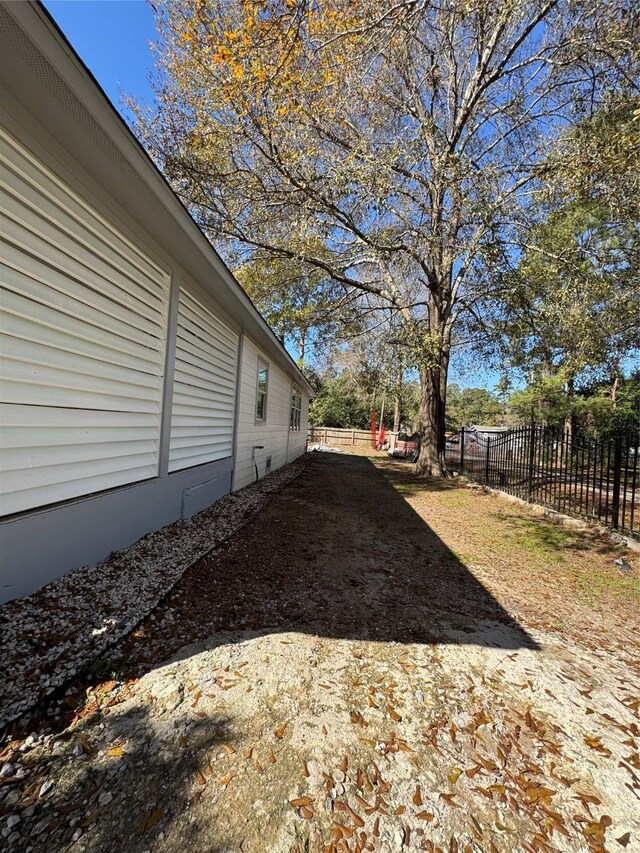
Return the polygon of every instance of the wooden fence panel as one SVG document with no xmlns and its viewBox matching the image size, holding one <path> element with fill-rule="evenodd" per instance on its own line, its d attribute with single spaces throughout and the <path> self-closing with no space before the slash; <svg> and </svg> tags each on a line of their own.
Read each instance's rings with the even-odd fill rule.
<svg viewBox="0 0 640 853">
<path fill-rule="evenodd" d="M 308 438 L 310 444 L 320 443 L 330 446 L 335 446 L 346 447 L 350 446 L 357 447 L 371 447 L 371 434 L 370 430 L 365 430 L 334 428 L 321 426 L 309 427 Z M 387 432 L 387 439 L 390 446 L 393 446 L 396 434 L 393 432 Z"/>
</svg>

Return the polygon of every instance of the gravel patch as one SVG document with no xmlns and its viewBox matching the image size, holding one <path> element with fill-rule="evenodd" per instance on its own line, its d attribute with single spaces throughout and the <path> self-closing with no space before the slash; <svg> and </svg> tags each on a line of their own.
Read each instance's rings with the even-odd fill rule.
<svg viewBox="0 0 640 853">
<path fill-rule="evenodd" d="M 172 588 L 191 564 L 226 540 L 260 510 L 271 496 L 300 474 L 306 466 L 306 458 L 301 458 L 237 492 L 225 496 L 209 508 L 188 519 L 178 521 L 144 537 L 130 547 L 113 553 L 105 561 L 78 569 L 54 581 L 26 598 L 8 602 L 0 607 L 0 655 L 6 675 L 0 681 L 0 726 L 12 722 L 51 692 L 74 676 L 86 661 L 100 654 L 140 623 Z"/>
<path fill-rule="evenodd" d="M 14 853 L 72 853 L 82 847 L 95 853 L 192 850 L 292 853 L 299 851 L 459 851 L 463 853 L 599 853 L 637 849 L 639 826 L 629 743 L 638 727 L 633 705 L 623 703 L 628 666 L 536 631 L 538 648 L 512 651 L 482 645 L 484 633 L 502 629 L 489 622 L 477 625 L 476 646 L 454 634 L 442 645 L 379 643 L 284 632 L 254 637 L 251 632 L 220 634 L 181 650 L 171 661 L 150 671 L 114 704 L 59 735 L 13 746 L 4 758 L 24 772 L 0 797 L 8 812 L 0 831 Z"/>
</svg>

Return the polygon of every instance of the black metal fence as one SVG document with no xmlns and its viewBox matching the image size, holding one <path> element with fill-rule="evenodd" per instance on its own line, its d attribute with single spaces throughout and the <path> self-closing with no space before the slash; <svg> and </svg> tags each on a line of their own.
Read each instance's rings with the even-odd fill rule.
<svg viewBox="0 0 640 853">
<path fill-rule="evenodd" d="M 600 441 L 578 438 L 562 431 L 531 425 L 492 436 L 483 435 L 471 430 L 462 430 L 447 442 L 446 457 L 449 467 L 475 481 L 562 513 L 595 520 L 623 533 L 640 537 L 640 491 L 639 474 L 640 436 L 634 439 L 624 435 Z"/>
</svg>

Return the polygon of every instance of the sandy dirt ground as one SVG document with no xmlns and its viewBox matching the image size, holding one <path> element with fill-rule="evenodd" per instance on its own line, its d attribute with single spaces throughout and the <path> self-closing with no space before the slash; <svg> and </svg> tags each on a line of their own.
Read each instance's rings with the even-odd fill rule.
<svg viewBox="0 0 640 853">
<path fill-rule="evenodd" d="M 56 727 L 37 726 L 28 739 L 18 730 L 0 758 L 0 825 L 9 850 L 183 851 L 406 851 L 640 851 L 640 716 L 639 593 L 637 556 L 586 532 L 560 529 L 501 499 L 451 483 L 423 483 L 414 478 L 408 465 L 378 458 L 313 453 L 306 469 L 230 540 L 192 566 L 141 627 L 109 652 L 115 676 L 93 684 L 75 682 L 59 698 L 67 707 Z M 612 561 L 624 553 L 636 572 L 624 575 Z"/>
</svg>

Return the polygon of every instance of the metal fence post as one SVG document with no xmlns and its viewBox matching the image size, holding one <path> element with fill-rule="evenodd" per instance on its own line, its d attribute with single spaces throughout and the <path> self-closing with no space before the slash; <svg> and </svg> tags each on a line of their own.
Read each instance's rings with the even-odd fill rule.
<svg viewBox="0 0 640 853">
<path fill-rule="evenodd" d="M 489 475 L 490 453 L 490 445 L 491 437 L 487 435 L 486 463 L 485 464 L 485 485 L 488 485 L 489 481 Z"/>
<path fill-rule="evenodd" d="M 612 525 L 613 529 L 618 529 L 619 525 L 620 491 L 622 459 L 622 434 L 617 432 L 614 442 L 614 458 L 613 462 L 614 468 L 613 491 L 612 500 Z"/>
<path fill-rule="evenodd" d="M 535 458 L 535 426 L 533 423 L 530 428 L 529 464 L 528 471 L 528 495 L 527 499 L 529 503 L 533 501 L 533 478 Z"/>
<path fill-rule="evenodd" d="M 464 456 L 465 430 L 462 426 L 460 433 L 460 474 L 464 474 Z"/>
</svg>

